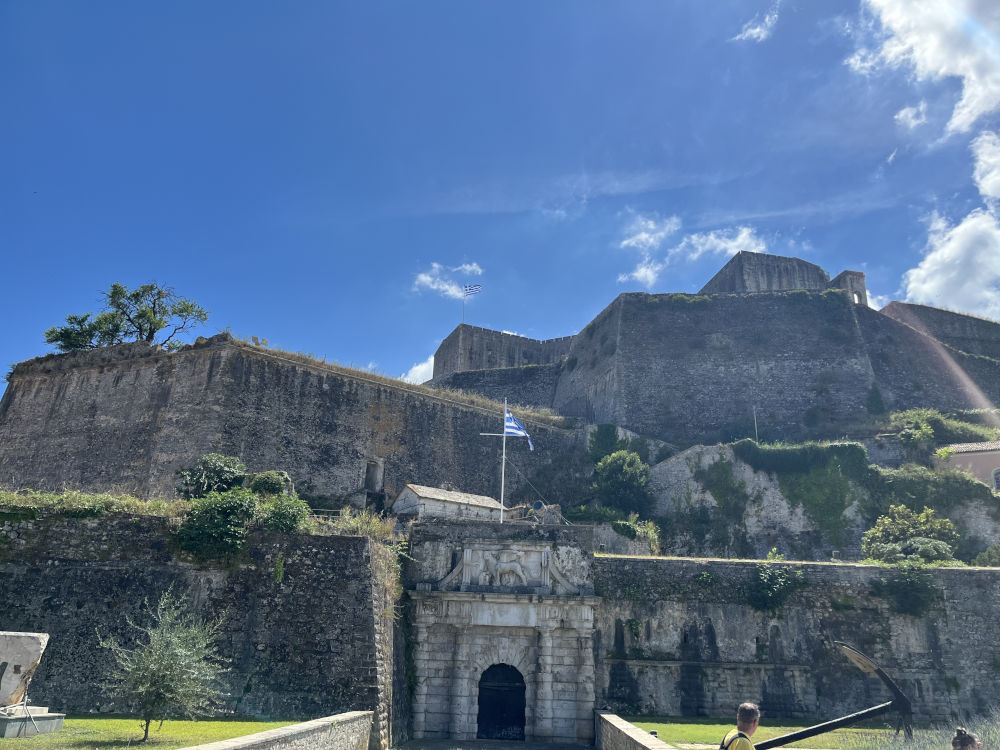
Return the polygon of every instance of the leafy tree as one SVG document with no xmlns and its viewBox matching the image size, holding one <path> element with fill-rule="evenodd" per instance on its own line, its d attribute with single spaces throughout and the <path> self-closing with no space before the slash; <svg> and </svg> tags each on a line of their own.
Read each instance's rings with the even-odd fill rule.
<svg viewBox="0 0 1000 750">
<path fill-rule="evenodd" d="M 155 609 L 146 608 L 150 623 L 142 627 L 126 617 L 127 625 L 140 632 L 139 643 L 132 647 L 125 646 L 113 637 L 101 638 L 100 645 L 111 650 L 116 663 L 112 676 L 116 692 L 134 705 L 143 723 L 143 741 L 148 740 L 150 723 L 175 715 L 190 717 L 216 707 L 222 696 L 220 681 L 227 669 L 222 659 L 217 655 L 215 642 L 221 627 L 221 622 L 204 622 L 196 619 L 190 611 L 185 600 L 168 589 L 160 598 Z"/>
<path fill-rule="evenodd" d="M 203 559 L 217 559 L 230 560 L 242 550 L 252 525 L 257 515 L 257 498 L 249 489 L 238 488 L 223 492 L 211 492 L 204 496 L 195 499 L 191 510 L 185 518 L 177 532 L 177 537 L 181 548 Z"/>
<path fill-rule="evenodd" d="M 158 344 L 173 351 L 183 345 L 176 337 L 208 319 L 208 313 L 194 301 L 180 297 L 171 289 L 155 283 L 145 284 L 132 290 L 116 281 L 103 295 L 106 308 L 95 316 L 91 313 L 67 316 L 66 325 L 50 328 L 44 332 L 46 343 L 53 344 L 62 352 L 91 349 L 132 341 L 145 341 L 151 345 Z"/>
<path fill-rule="evenodd" d="M 647 488 L 651 468 L 640 459 L 636 453 L 624 450 L 618 450 L 602 458 L 595 466 L 593 491 L 597 500 L 603 505 L 624 511 L 644 514 L 649 508 L 651 501 Z"/>
<path fill-rule="evenodd" d="M 247 468 L 238 457 L 212 453 L 202 456 L 193 467 L 178 472 L 180 483 L 176 488 L 177 493 L 186 499 L 203 497 L 212 492 L 223 492 L 241 486 L 247 474 Z"/>
<path fill-rule="evenodd" d="M 612 424 L 599 424 L 590 436 L 588 454 L 592 463 L 596 464 L 606 456 L 614 452 L 628 448 L 628 439 L 618 439 L 618 431 L 616 426 Z"/>
<path fill-rule="evenodd" d="M 879 517 L 873 527 L 862 535 L 862 552 L 866 557 L 891 563 L 906 562 L 927 562 L 952 560 L 959 536 L 952 521 L 946 518 L 938 518 L 932 508 L 926 507 L 919 514 L 904 505 L 891 505 L 887 514 Z"/>
</svg>

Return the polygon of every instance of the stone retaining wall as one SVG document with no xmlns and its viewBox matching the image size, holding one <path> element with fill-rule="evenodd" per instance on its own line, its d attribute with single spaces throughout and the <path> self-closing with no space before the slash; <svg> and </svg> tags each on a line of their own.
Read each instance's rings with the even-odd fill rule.
<svg viewBox="0 0 1000 750">
<path fill-rule="evenodd" d="M 367 750 L 372 722 L 372 711 L 356 711 L 331 716 L 236 738 L 186 748 L 183 750 Z"/>
<path fill-rule="evenodd" d="M 595 745 L 598 750 L 673 750 L 672 746 L 610 712 L 599 711 L 595 713 Z"/>
</svg>

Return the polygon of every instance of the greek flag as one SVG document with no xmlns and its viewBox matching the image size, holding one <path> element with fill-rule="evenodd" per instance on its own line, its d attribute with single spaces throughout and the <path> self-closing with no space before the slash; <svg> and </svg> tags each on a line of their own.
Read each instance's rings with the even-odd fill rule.
<svg viewBox="0 0 1000 750">
<path fill-rule="evenodd" d="M 527 438 L 530 450 L 533 451 L 534 447 L 531 439 L 524 427 L 512 414 L 509 409 L 505 409 L 504 428 L 504 436 L 521 437 Z"/>
<path fill-rule="evenodd" d="M 482 285 L 476 284 L 471 285 L 464 285 L 464 296 L 467 297 L 479 293 L 482 289 Z"/>
</svg>

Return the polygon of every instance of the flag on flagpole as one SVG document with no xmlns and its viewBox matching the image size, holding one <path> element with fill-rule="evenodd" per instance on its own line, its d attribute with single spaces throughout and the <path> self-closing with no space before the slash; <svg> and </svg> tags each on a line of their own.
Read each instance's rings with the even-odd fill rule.
<svg viewBox="0 0 1000 750">
<path fill-rule="evenodd" d="M 524 427 L 512 414 L 509 409 L 505 409 L 504 430 L 504 436 L 521 437 L 527 438 L 530 450 L 533 451 L 534 447 L 531 439 Z"/>
<path fill-rule="evenodd" d="M 464 285 L 464 298 L 478 293 L 482 290 L 482 285 L 476 284 L 470 285 Z"/>
</svg>

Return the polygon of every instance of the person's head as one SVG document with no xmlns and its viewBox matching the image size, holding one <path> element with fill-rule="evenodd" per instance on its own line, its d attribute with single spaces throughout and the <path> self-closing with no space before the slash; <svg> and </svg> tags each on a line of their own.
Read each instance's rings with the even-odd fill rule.
<svg viewBox="0 0 1000 750">
<path fill-rule="evenodd" d="M 749 736 L 751 736 L 758 726 L 760 715 L 760 709 L 756 704 L 747 702 L 740 705 L 737 714 L 737 728 Z"/>
<path fill-rule="evenodd" d="M 981 750 L 981 742 L 977 736 L 969 732 L 964 727 L 959 727 L 955 729 L 955 734 L 952 740 L 951 745 L 954 750 Z"/>
</svg>

